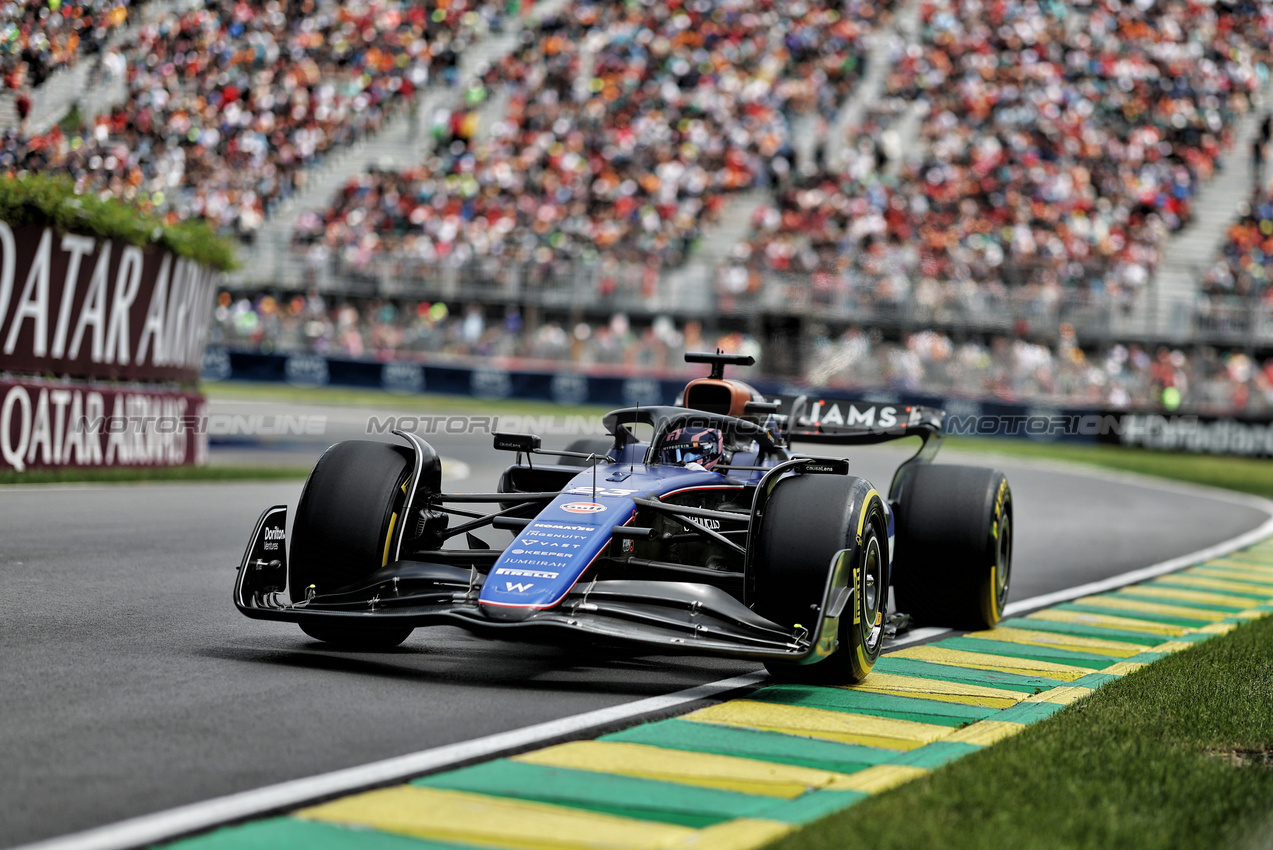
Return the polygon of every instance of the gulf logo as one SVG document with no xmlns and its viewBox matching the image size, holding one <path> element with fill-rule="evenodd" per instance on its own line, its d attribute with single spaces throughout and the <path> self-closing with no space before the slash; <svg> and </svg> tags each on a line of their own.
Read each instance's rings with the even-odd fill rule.
<svg viewBox="0 0 1273 850">
<path fill-rule="evenodd" d="M 607 510 L 606 506 L 593 502 L 573 502 L 560 506 L 563 510 L 574 513 L 589 514 L 602 512 Z"/>
</svg>

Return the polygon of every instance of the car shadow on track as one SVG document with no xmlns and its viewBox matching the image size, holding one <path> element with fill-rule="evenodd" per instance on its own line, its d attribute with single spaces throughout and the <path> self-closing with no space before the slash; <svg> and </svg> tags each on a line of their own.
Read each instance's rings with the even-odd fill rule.
<svg viewBox="0 0 1273 850">
<path fill-rule="evenodd" d="M 401 681 L 418 681 L 474 688 L 516 688 L 547 691 L 620 693 L 638 697 L 664 694 L 672 690 L 758 670 L 758 664 L 696 657 L 638 655 L 620 650 L 555 646 L 472 639 L 471 645 L 449 641 L 443 646 L 406 645 L 387 652 L 371 653 L 336 649 L 302 637 L 263 644 L 210 647 L 196 651 L 200 656 L 291 670 L 307 670 Z"/>
</svg>

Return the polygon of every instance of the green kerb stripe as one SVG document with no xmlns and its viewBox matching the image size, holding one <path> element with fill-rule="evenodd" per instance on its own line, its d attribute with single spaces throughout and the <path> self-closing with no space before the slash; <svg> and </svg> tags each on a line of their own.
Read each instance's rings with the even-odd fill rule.
<svg viewBox="0 0 1273 850">
<path fill-rule="evenodd" d="M 1107 616 L 1129 616 L 1142 620 L 1180 626 L 1188 628 L 1199 628 L 1208 625 L 1213 621 L 1205 619 L 1185 618 L 1141 611 L 1130 613 L 1100 607 L 1083 605 L 1075 603 L 1063 603 L 1055 606 L 1052 610 L 1062 610 L 1088 614 Z M 1163 600 L 1155 600 L 1161 603 Z"/>
<path fill-rule="evenodd" d="M 757 816 L 775 802 L 772 798 L 614 774 L 544 766 L 507 760 L 498 760 L 413 781 L 413 785 L 479 793 L 566 806 L 628 817 L 700 828 L 735 818 Z"/>
<path fill-rule="evenodd" d="M 971 684 L 1031 694 L 1068 684 L 1056 679 L 1008 672 L 992 671 L 960 667 L 921 660 L 884 656 L 877 662 L 874 669 L 881 672 L 967 684 Z"/>
<path fill-rule="evenodd" d="M 847 808 L 860 800 L 866 799 L 869 795 L 862 792 L 843 790 L 819 790 L 804 795 L 794 800 L 784 802 L 764 812 L 764 818 L 796 824 L 806 824 Z"/>
<path fill-rule="evenodd" d="M 639 726 L 598 738 L 602 741 L 634 743 L 688 751 L 720 754 L 846 773 L 852 773 L 870 766 L 886 762 L 895 752 L 888 750 L 803 737 L 764 730 L 756 730 L 677 719 L 670 719 Z"/>
<path fill-rule="evenodd" d="M 999 708 L 967 705 L 923 698 L 864 692 L 850 689 L 779 685 L 764 688 L 748 697 L 753 700 L 792 705 L 807 706 L 956 727 L 995 715 Z"/>
<path fill-rule="evenodd" d="M 985 748 L 979 745 L 957 742 L 936 741 L 909 752 L 899 754 L 890 760 L 889 764 L 901 764 L 924 768 L 932 770 L 944 764 Z"/>
<path fill-rule="evenodd" d="M 331 824 L 286 818 L 274 818 L 223 828 L 191 838 L 164 845 L 169 850 L 279 850 L 284 847 L 299 850 L 474 850 L 471 846 L 417 839 L 373 830 L 346 828 Z"/>
<path fill-rule="evenodd" d="M 998 623 L 999 627 L 1048 632 L 1078 636 L 1091 637 L 1125 642 L 1130 644 L 1152 646 L 1170 638 L 1161 634 L 1108 628 L 1080 623 L 1055 621 L 1031 618 L 1012 618 Z"/>
<path fill-rule="evenodd" d="M 1113 598 L 1132 600 L 1163 605 L 1223 613 L 1228 612 L 1236 613 L 1245 609 L 1245 607 L 1212 603 L 1206 603 L 1173 598 L 1169 599 L 1150 595 L 1136 593 L 1138 586 L 1133 586 L 1126 589 L 1115 591 L 1106 595 Z"/>
<path fill-rule="evenodd" d="M 1233 597 L 1248 598 L 1255 604 L 1265 603 L 1273 596 L 1273 587 L 1269 588 L 1267 592 L 1254 592 L 1243 590 L 1200 588 L 1186 582 L 1173 581 L 1171 575 L 1155 580 L 1152 585 L 1162 587 L 1168 587 L 1181 590 L 1209 593 Z"/>
<path fill-rule="evenodd" d="M 980 638 L 957 637 L 946 639 L 931 645 L 943 648 L 1057 663 L 1080 667 L 1087 667 L 1095 670 L 1107 667 L 1119 660 L 1108 656 L 1046 647 Z"/>
</svg>

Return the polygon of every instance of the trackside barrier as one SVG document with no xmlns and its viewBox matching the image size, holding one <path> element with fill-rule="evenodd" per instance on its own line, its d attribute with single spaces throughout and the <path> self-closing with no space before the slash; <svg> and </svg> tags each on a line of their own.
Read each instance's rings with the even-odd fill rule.
<svg viewBox="0 0 1273 850">
<path fill-rule="evenodd" d="M 885 408 L 919 405 L 947 410 L 945 429 L 949 435 L 1017 438 L 1042 442 L 1099 443 L 1208 454 L 1273 457 L 1273 422 L 1266 418 L 1135 412 L 1088 407 L 1032 405 L 905 392 L 804 388 L 792 384 L 748 379 L 761 393 L 788 401 L 799 394 L 827 399 L 821 414 L 824 424 L 860 423 L 883 413 Z M 675 403 L 687 376 L 623 376 L 597 372 L 565 372 L 531 364 L 443 364 L 345 359 L 309 353 L 283 354 L 248 352 L 210 346 L 205 355 L 202 376 L 207 383 L 226 380 L 283 383 L 299 386 L 337 386 L 382 389 L 393 392 L 462 395 L 485 399 L 514 399 L 572 405 L 631 406 Z M 848 395 L 862 400 L 851 403 L 842 401 Z"/>
</svg>

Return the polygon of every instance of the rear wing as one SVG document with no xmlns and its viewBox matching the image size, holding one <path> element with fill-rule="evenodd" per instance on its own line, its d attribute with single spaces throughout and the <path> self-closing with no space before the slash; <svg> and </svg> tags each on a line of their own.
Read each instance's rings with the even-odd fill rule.
<svg viewBox="0 0 1273 850">
<path fill-rule="evenodd" d="M 911 468 L 932 463 L 942 443 L 945 411 L 923 406 L 854 401 L 801 395 L 790 399 L 785 434 L 790 443 L 801 442 L 848 445 L 873 445 L 914 436 L 920 437 L 921 443 L 916 453 L 898 466 L 894 473 L 889 492 L 890 502 L 899 500 Z"/>
<path fill-rule="evenodd" d="M 790 400 L 786 436 L 791 441 L 854 445 L 875 444 L 911 436 L 920 436 L 925 442 L 941 434 L 946 413 L 942 410 L 920 406 L 857 401 L 800 395 Z"/>
</svg>

